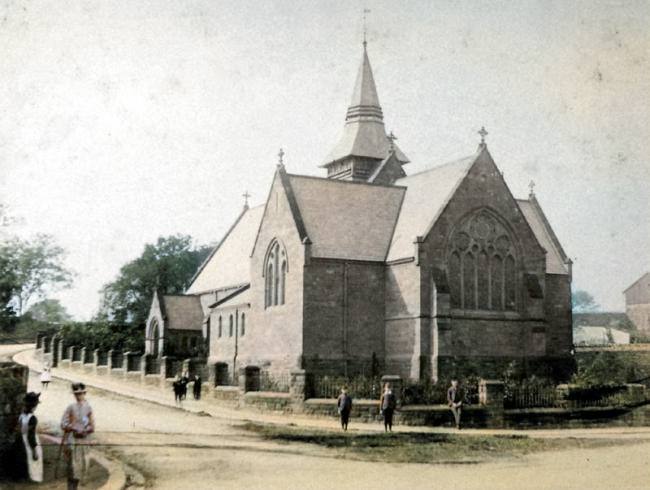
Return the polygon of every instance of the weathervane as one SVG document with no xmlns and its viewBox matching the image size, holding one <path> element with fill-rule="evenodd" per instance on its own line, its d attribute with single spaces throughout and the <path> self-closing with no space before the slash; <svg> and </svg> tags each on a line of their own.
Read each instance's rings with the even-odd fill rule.
<svg viewBox="0 0 650 490">
<path fill-rule="evenodd" d="M 369 9 L 364 8 L 363 13 L 363 45 L 365 50 L 367 44 L 366 37 L 367 32 L 366 25 L 366 14 L 371 12 L 371 10 Z"/>
<path fill-rule="evenodd" d="M 481 137 L 481 144 L 484 145 L 485 143 L 485 138 L 488 134 L 488 133 L 483 126 L 479 132 L 478 133 Z"/>
</svg>

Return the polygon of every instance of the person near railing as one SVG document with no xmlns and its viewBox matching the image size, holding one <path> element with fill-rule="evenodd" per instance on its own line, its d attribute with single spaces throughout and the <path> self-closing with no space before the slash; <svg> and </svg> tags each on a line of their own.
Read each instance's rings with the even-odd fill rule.
<svg viewBox="0 0 650 490">
<path fill-rule="evenodd" d="M 450 388 L 448 389 L 447 396 L 448 405 L 454 417 L 456 428 L 459 431 L 461 427 L 461 415 L 463 402 L 463 398 L 461 393 L 458 387 L 458 382 L 456 379 L 452 379 Z"/>
<path fill-rule="evenodd" d="M 386 382 L 385 389 L 381 396 L 380 401 L 380 412 L 383 416 L 384 420 L 385 432 L 392 431 L 393 415 L 397 405 L 396 397 L 392 391 L 390 384 Z"/>
<path fill-rule="evenodd" d="M 338 412 L 340 416 L 342 429 L 347 432 L 350 413 L 351 413 L 352 403 L 352 399 L 347 390 L 347 386 L 343 386 L 341 389 L 341 392 L 337 400 L 337 406 Z"/>
</svg>

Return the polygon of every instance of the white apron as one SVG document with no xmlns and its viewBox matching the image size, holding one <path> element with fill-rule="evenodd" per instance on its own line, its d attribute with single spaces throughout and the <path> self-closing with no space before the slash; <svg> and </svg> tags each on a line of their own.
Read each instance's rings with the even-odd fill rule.
<svg viewBox="0 0 650 490">
<path fill-rule="evenodd" d="M 37 445 L 35 449 L 36 453 L 38 456 L 38 460 L 34 460 L 31 446 L 30 446 L 28 441 L 29 421 L 35 415 L 32 413 L 21 413 L 19 417 L 22 438 L 26 453 L 29 478 L 35 482 L 43 482 L 43 462 L 42 449 L 39 438 L 35 434 Z"/>
</svg>

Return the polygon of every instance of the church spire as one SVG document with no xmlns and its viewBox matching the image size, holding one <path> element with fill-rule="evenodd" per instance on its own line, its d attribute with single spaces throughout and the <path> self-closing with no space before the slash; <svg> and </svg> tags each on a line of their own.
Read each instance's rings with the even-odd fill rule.
<svg viewBox="0 0 650 490">
<path fill-rule="evenodd" d="M 380 105 L 373 74 L 367 51 L 367 44 L 364 36 L 362 61 L 357 76 L 350 105 L 347 111 L 343 133 L 338 143 L 330 154 L 323 166 L 328 169 L 328 177 L 349 180 L 365 181 L 372 175 L 379 165 L 393 153 L 400 165 L 407 163 L 408 159 L 387 135 L 384 124 L 382 109 Z"/>
</svg>

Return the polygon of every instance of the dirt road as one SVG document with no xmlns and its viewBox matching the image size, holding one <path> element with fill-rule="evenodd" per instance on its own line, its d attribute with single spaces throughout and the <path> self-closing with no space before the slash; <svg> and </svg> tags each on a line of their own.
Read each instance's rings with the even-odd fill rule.
<svg viewBox="0 0 650 490">
<path fill-rule="evenodd" d="M 365 488 L 385 487 L 398 489 L 441 488 L 476 489 L 497 488 L 539 489 L 650 488 L 650 429 L 637 429 L 556 431 L 538 431 L 527 434 L 546 437 L 585 437 L 626 438 L 629 444 L 593 449 L 540 453 L 524 457 L 477 464 L 438 464 L 434 465 L 366 463 L 341 459 L 333 451 L 304 444 L 281 444 L 264 441 L 240 428 L 247 415 L 244 411 L 234 415 L 232 411 L 205 416 L 172 407 L 128 398 L 115 394 L 89 389 L 88 398 L 96 413 L 97 429 L 94 439 L 98 448 L 138 469 L 146 477 L 146 487 L 164 490 L 228 488 L 276 489 Z M 67 383 L 55 379 L 41 396 L 42 402 L 37 411 L 41 427 L 56 431 L 63 410 L 72 400 Z M 31 372 L 29 390 L 41 391 L 37 373 Z M 351 431 L 375 431 L 376 427 L 360 425 Z M 475 431 L 468 430 L 464 435 L 470 438 Z M 298 419 L 286 419 L 296 424 Z"/>
</svg>

